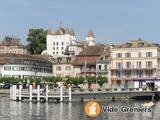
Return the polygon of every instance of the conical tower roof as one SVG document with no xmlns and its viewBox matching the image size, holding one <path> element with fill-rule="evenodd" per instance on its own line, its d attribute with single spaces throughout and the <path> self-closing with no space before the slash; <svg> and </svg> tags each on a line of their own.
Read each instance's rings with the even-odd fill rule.
<svg viewBox="0 0 160 120">
<path fill-rule="evenodd" d="M 49 28 L 48 27 L 47 33 L 48 35 L 52 35 L 52 30 Z"/>
<path fill-rule="evenodd" d="M 65 34 L 70 34 L 70 29 L 67 27 L 65 30 Z"/>
<path fill-rule="evenodd" d="M 94 34 L 93 33 L 91 29 L 87 34 L 87 37 L 91 37 L 95 38 Z"/>
<path fill-rule="evenodd" d="M 64 35 L 65 33 L 65 29 L 61 27 L 60 27 L 55 31 L 54 35 Z"/>
</svg>

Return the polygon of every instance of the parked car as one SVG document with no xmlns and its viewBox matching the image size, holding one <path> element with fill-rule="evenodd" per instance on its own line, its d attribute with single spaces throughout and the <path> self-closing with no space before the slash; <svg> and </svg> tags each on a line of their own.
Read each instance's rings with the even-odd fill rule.
<svg viewBox="0 0 160 120">
<path fill-rule="evenodd" d="M 5 83 L 0 83 L 0 88 L 3 88 L 4 84 Z"/>
</svg>

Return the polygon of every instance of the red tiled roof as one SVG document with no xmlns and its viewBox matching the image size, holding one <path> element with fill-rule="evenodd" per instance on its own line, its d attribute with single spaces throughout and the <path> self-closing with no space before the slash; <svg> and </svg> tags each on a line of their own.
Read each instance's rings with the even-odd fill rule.
<svg viewBox="0 0 160 120">
<path fill-rule="evenodd" d="M 78 57 L 74 60 L 72 64 L 75 65 L 84 65 L 85 63 L 86 60 L 86 64 L 92 65 L 96 64 L 96 62 L 99 58 L 101 56 L 86 56 L 84 57 Z"/>
</svg>

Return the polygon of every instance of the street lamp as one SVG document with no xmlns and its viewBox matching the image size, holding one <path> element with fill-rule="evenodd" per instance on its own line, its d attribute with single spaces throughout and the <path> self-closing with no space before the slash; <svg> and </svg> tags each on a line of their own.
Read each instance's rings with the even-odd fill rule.
<svg viewBox="0 0 160 120">
<path fill-rule="evenodd" d="M 97 87 L 97 81 L 98 73 L 97 69 L 98 67 L 97 63 L 98 63 L 96 59 L 96 89 Z"/>
</svg>

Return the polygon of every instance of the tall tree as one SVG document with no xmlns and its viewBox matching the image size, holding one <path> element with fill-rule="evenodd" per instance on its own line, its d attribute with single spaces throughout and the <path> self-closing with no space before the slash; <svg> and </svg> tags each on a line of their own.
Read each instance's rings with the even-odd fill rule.
<svg viewBox="0 0 160 120">
<path fill-rule="evenodd" d="M 29 31 L 27 39 L 28 43 L 28 47 L 32 55 L 33 54 L 40 54 L 46 47 L 46 40 L 47 30 L 41 29 L 29 29 Z"/>
</svg>

